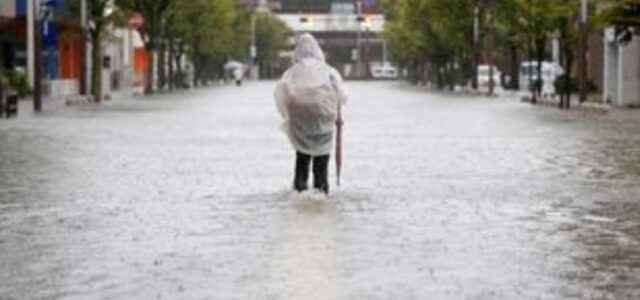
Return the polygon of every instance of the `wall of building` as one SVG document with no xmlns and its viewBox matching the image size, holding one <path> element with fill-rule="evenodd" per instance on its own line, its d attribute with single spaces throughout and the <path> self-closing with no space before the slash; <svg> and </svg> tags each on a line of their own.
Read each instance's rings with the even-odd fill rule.
<svg viewBox="0 0 640 300">
<path fill-rule="evenodd" d="M 616 104 L 622 106 L 636 106 L 640 105 L 640 37 L 637 37 L 626 46 L 620 47 L 619 62 L 619 81 L 618 79 L 619 98 Z"/>
<path fill-rule="evenodd" d="M 616 41 L 614 29 L 608 29 L 605 35 L 604 44 L 604 90 L 603 94 L 605 102 L 618 106 L 640 106 L 640 36 L 635 36 L 631 42 L 621 44 Z"/>
</svg>

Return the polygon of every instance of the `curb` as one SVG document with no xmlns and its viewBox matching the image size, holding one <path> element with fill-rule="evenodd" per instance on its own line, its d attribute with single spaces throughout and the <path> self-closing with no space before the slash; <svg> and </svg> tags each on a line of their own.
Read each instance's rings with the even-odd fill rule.
<svg viewBox="0 0 640 300">
<path fill-rule="evenodd" d="M 585 103 L 580 103 L 576 101 L 571 101 L 571 108 L 568 110 L 575 110 L 575 109 L 584 111 L 605 112 L 609 111 L 613 108 L 610 104 L 592 103 L 587 102 Z M 521 98 L 522 102 L 530 103 L 532 105 L 537 105 L 558 108 L 560 102 L 555 100 L 546 98 L 537 99 L 536 103 L 532 103 L 531 99 L 527 95 Z"/>
</svg>

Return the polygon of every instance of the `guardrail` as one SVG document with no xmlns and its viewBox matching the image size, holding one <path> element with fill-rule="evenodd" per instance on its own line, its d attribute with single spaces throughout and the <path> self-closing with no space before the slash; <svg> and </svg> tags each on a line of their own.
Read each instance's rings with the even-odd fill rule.
<svg viewBox="0 0 640 300">
<path fill-rule="evenodd" d="M 73 79 L 62 79 L 60 80 L 49 80 L 44 83 L 44 89 L 45 95 L 53 99 L 65 98 L 71 96 L 77 96 L 79 93 L 79 85 L 77 80 Z"/>
</svg>

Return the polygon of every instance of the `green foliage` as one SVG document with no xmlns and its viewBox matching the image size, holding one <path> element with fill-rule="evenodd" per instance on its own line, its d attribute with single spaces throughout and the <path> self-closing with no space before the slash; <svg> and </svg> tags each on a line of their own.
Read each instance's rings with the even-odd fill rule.
<svg viewBox="0 0 640 300">
<path fill-rule="evenodd" d="M 252 13 L 247 6 L 237 1 L 235 8 L 236 14 L 232 25 L 234 36 L 232 41 L 230 53 L 231 58 L 241 61 L 246 61 L 249 57 L 249 49 L 251 42 L 251 22 L 250 22 Z"/>
<path fill-rule="evenodd" d="M 110 0 L 87 0 L 87 12 L 88 24 L 87 29 L 91 35 L 101 35 L 105 33 L 105 29 L 111 24 L 124 25 L 125 18 L 122 10 L 117 9 Z M 66 0 L 65 4 L 66 8 L 63 12 L 55 17 L 57 22 L 60 22 L 73 27 L 80 31 L 82 27 L 81 20 L 81 0 Z"/>
<path fill-rule="evenodd" d="M 260 64 L 271 62 L 277 59 L 279 51 L 287 47 L 288 45 L 288 38 L 292 33 L 285 23 L 273 15 L 266 13 L 257 13 L 255 17 L 256 27 L 256 46 L 258 50 L 256 62 Z"/>
<path fill-rule="evenodd" d="M 232 26 L 235 20 L 236 15 L 235 4 L 233 0 L 217 0 L 213 1 L 175 1 L 171 3 L 168 13 L 172 16 L 173 20 L 171 31 L 181 38 L 183 42 L 189 46 L 189 50 L 192 55 L 213 56 L 224 56 L 230 53 L 233 44 L 234 34 Z"/>
<path fill-rule="evenodd" d="M 555 82 L 554 83 L 556 91 L 561 94 L 568 94 L 573 93 L 578 91 L 578 80 L 565 74 L 557 78 Z"/>
<path fill-rule="evenodd" d="M 100 102 L 102 97 L 102 43 L 105 39 L 109 38 L 107 35 L 109 26 L 113 24 L 123 24 L 124 14 L 114 6 L 112 0 L 87 0 L 87 24 L 81 24 L 81 0 L 66 0 L 67 9 L 62 14 L 56 17 L 58 21 L 66 24 L 76 29 L 75 36 L 82 36 L 85 29 L 91 39 L 92 49 L 91 83 L 91 91 L 94 101 Z"/>
<path fill-rule="evenodd" d="M 416 0 L 394 1 L 389 0 L 382 3 L 387 10 L 388 19 L 383 34 L 389 43 L 391 55 L 400 65 L 409 66 L 410 71 L 415 74 L 429 72 L 441 81 L 445 78 L 449 85 L 453 85 L 455 81 L 467 81 L 471 75 L 471 63 L 475 49 L 472 42 L 473 38 L 473 6 L 471 1 L 465 0 Z"/>
<path fill-rule="evenodd" d="M 14 70 L 2 69 L 0 73 L 0 84 L 12 91 L 16 93 L 20 97 L 24 97 L 31 92 L 28 81 L 27 77 L 24 73 Z"/>
<path fill-rule="evenodd" d="M 634 27 L 638 30 L 640 30 L 640 0 L 610 0 L 606 1 L 602 0 L 603 2 L 603 9 L 600 16 L 601 23 L 608 25 L 614 25 L 626 27 Z"/>
<path fill-rule="evenodd" d="M 552 38 L 557 38 L 560 43 L 562 64 L 566 69 L 570 70 L 578 49 L 579 31 L 578 25 L 581 0 L 382 0 L 387 20 L 383 34 L 388 43 L 392 59 L 409 70 L 415 77 L 437 82 L 442 86 L 441 82 L 465 84 L 474 76 L 474 56 L 487 63 L 494 56 L 498 65 L 507 61 L 516 66 L 509 70 L 514 78 L 518 75 L 517 68 L 519 61 L 532 59 L 540 61 L 549 59 Z M 640 3 L 640 0 L 589 0 L 592 16 L 597 5 L 602 4 L 608 5 L 607 15 L 627 16 L 625 21 L 629 23 L 640 18 L 640 14 L 629 14 L 630 3 Z M 474 44 L 474 12 L 477 8 L 479 29 L 478 44 Z M 626 13 L 620 12 L 620 7 L 627 8 Z M 593 26 L 592 19 L 588 25 Z"/>
</svg>

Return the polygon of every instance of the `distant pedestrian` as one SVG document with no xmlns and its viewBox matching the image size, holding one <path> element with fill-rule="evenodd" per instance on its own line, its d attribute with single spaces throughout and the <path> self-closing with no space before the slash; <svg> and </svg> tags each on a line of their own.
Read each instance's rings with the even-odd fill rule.
<svg viewBox="0 0 640 300">
<path fill-rule="evenodd" d="M 241 86 L 244 74 L 244 70 L 241 68 L 236 68 L 233 70 L 233 74 L 235 82 L 237 86 Z"/>
<path fill-rule="evenodd" d="M 342 84 L 342 79 L 339 73 L 325 62 L 325 56 L 317 42 L 311 34 L 304 34 L 298 39 L 293 58 L 294 65 L 287 70 L 275 89 L 274 95 L 278 109 L 284 120 L 282 128 L 296 151 L 294 189 L 298 191 L 305 191 L 308 187 L 309 167 L 312 161 L 313 179 L 313 188 L 325 193 L 329 193 L 328 172 L 329 160 L 333 144 L 334 126 L 336 121 L 338 106 L 346 103 L 347 97 Z"/>
</svg>

